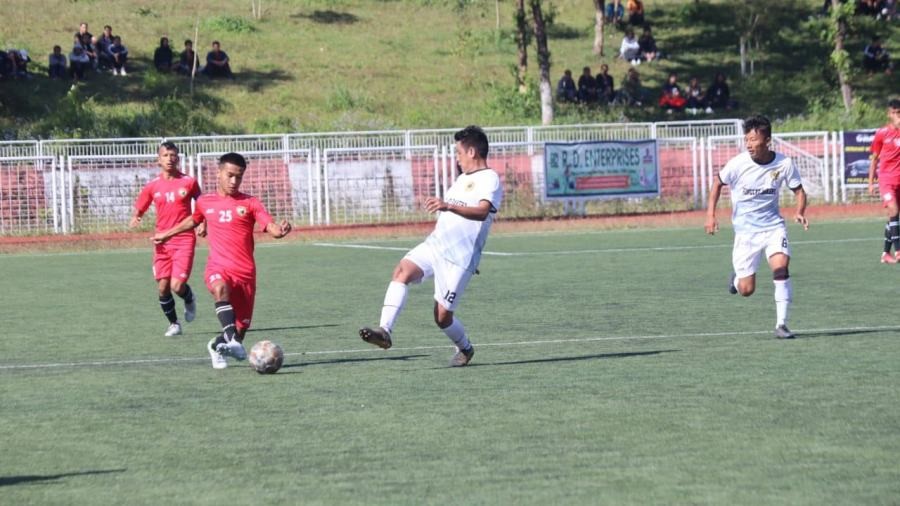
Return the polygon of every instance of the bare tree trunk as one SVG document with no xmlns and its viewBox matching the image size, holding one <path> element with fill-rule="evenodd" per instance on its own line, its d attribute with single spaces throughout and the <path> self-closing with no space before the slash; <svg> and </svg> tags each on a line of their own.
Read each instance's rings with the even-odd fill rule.
<svg viewBox="0 0 900 506">
<path fill-rule="evenodd" d="M 837 70 L 843 104 L 848 113 L 852 107 L 852 89 L 848 80 L 848 70 L 849 64 L 846 60 L 847 56 L 844 47 L 844 40 L 846 35 L 847 27 L 844 19 L 840 16 L 836 18 L 835 45 L 834 54 L 839 55 L 835 64 Z M 832 0 L 832 8 L 835 13 L 841 8 L 840 0 Z"/>
<path fill-rule="evenodd" d="M 516 0 L 516 40 L 518 52 L 518 62 L 517 83 L 520 93 L 525 93 L 527 90 L 526 82 L 527 68 L 527 24 L 524 4 L 524 0 Z"/>
<path fill-rule="evenodd" d="M 552 124 L 554 115 L 552 99 L 552 90 L 550 78 L 550 54 L 548 46 L 545 26 L 541 6 L 541 0 L 530 0 L 532 15 L 534 22 L 534 30 L 537 49 L 538 63 L 540 71 L 540 87 L 541 107 L 542 125 L 548 125 Z"/>
<path fill-rule="evenodd" d="M 605 0 L 594 0 L 595 14 L 595 36 L 593 46 L 593 53 L 599 57 L 604 56 L 604 32 Z"/>
<path fill-rule="evenodd" d="M 740 67 L 742 76 L 747 76 L 747 50 L 746 52 L 747 41 L 746 37 L 742 35 L 740 38 L 739 46 L 740 56 Z"/>
<path fill-rule="evenodd" d="M 495 0 L 495 29 L 499 34 L 500 28 L 500 0 Z"/>
</svg>

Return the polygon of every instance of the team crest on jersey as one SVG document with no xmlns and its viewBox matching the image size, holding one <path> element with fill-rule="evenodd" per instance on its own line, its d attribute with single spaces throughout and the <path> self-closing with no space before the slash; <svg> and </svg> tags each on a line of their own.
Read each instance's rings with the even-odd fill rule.
<svg viewBox="0 0 900 506">
<path fill-rule="evenodd" d="M 236 213 L 240 216 L 242 216 L 246 215 L 248 209 L 242 206 L 238 206 L 236 209 Z"/>
<path fill-rule="evenodd" d="M 474 190 L 475 186 L 475 182 L 473 180 L 465 185 L 464 190 L 468 192 Z"/>
<path fill-rule="evenodd" d="M 779 178 L 780 172 L 779 170 L 775 170 L 770 172 L 770 176 L 773 182 Z"/>
<path fill-rule="evenodd" d="M 186 197 L 188 193 L 186 188 L 181 188 L 179 191 L 179 196 L 183 198 L 184 197 Z"/>
</svg>

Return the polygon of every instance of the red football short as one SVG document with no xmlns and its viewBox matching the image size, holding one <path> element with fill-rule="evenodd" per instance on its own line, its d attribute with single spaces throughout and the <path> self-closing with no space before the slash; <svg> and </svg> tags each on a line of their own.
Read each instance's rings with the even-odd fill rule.
<svg viewBox="0 0 900 506">
<path fill-rule="evenodd" d="M 213 285 L 220 280 L 226 282 L 230 290 L 229 300 L 235 313 L 235 323 L 238 330 L 250 328 L 254 307 L 256 283 L 256 279 L 247 279 L 235 278 L 231 276 L 223 269 L 208 265 L 205 274 L 206 286 L 212 292 Z"/>
<path fill-rule="evenodd" d="M 153 269 L 154 279 L 158 280 L 168 278 L 174 278 L 183 281 L 187 281 L 191 274 L 195 250 L 193 241 L 181 243 L 173 243 L 169 242 L 157 245 L 156 244 L 153 259 Z"/>
<path fill-rule="evenodd" d="M 897 202 L 898 197 L 900 197 L 900 182 L 890 182 L 879 180 L 878 183 L 879 191 L 884 207 L 888 207 L 890 202 Z"/>
</svg>

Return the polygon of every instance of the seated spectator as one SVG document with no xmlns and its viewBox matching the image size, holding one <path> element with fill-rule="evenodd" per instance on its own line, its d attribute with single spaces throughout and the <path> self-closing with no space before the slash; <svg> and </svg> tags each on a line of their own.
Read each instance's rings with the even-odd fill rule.
<svg viewBox="0 0 900 506">
<path fill-rule="evenodd" d="M 220 44 L 217 40 L 212 43 L 212 50 L 207 55 L 206 60 L 207 64 L 202 71 L 210 78 L 220 77 L 233 78 L 232 72 L 230 68 L 228 55 L 220 49 Z"/>
<path fill-rule="evenodd" d="M 48 74 L 51 79 L 64 79 L 66 74 L 67 61 L 66 56 L 61 53 L 61 48 L 58 44 L 53 47 L 53 51 L 49 56 L 49 69 Z"/>
<path fill-rule="evenodd" d="M 575 100 L 577 91 L 575 83 L 570 69 L 566 69 L 564 72 L 564 76 L 558 81 L 557 90 L 557 97 L 560 102 L 571 102 Z"/>
<path fill-rule="evenodd" d="M 883 72 L 887 74 L 891 74 L 892 68 L 888 52 L 882 47 L 882 42 L 880 36 L 873 36 L 871 43 L 864 48 L 863 55 L 863 67 L 870 75 L 876 72 Z"/>
<path fill-rule="evenodd" d="M 105 25 L 101 37 L 97 41 L 95 45 L 99 63 L 99 68 L 103 70 L 111 69 L 113 67 L 112 58 L 109 52 L 109 47 L 113 44 L 114 38 L 112 33 L 112 29 L 110 25 Z"/>
<path fill-rule="evenodd" d="M 641 61 L 641 54 L 640 45 L 638 41 L 635 37 L 633 29 L 627 29 L 621 44 L 620 49 L 619 57 L 629 62 L 633 65 L 639 65 Z"/>
<path fill-rule="evenodd" d="M 885 9 L 885 4 L 884 0 L 857 0 L 855 13 L 859 15 L 869 16 L 871 17 L 878 18 L 882 17 L 882 13 Z"/>
<path fill-rule="evenodd" d="M 621 88 L 616 100 L 630 106 L 642 106 L 645 99 L 645 95 L 639 74 L 636 69 L 632 67 L 628 71 L 625 78 L 623 80 Z"/>
<path fill-rule="evenodd" d="M 614 81 L 612 77 L 608 72 L 609 68 L 607 64 L 602 64 L 600 70 L 595 79 L 600 99 L 605 103 L 609 103 L 612 102 L 615 96 Z"/>
<path fill-rule="evenodd" d="M 31 60 L 26 49 L 15 49 L 11 48 L 6 51 L 8 60 L 11 63 L 7 66 L 11 71 L 10 75 L 15 78 L 20 79 L 28 79 L 32 76 L 28 75 L 27 65 Z"/>
<path fill-rule="evenodd" d="M 6 51 L 0 50 L 0 78 L 6 78 L 12 76 L 14 67 L 14 62 L 10 58 Z"/>
<path fill-rule="evenodd" d="M 167 37 L 162 37 L 160 40 L 160 46 L 154 51 L 154 64 L 158 72 L 170 72 L 173 68 L 173 53 L 169 45 L 169 41 Z"/>
<path fill-rule="evenodd" d="M 578 81 L 578 100 L 585 103 L 592 103 L 597 101 L 597 86 L 596 81 L 592 76 L 590 67 L 584 67 L 583 72 Z"/>
<path fill-rule="evenodd" d="M 693 115 L 695 115 L 701 110 L 705 110 L 706 113 L 712 113 L 712 109 L 706 106 L 706 96 L 701 86 L 700 87 L 698 77 L 691 77 L 689 84 L 685 92 L 687 99 L 686 107 L 688 112 Z"/>
<path fill-rule="evenodd" d="M 85 21 L 79 24 L 79 31 L 75 33 L 75 37 L 80 41 L 84 41 L 85 39 L 89 41 L 93 35 L 88 31 L 88 25 Z"/>
<path fill-rule="evenodd" d="M 84 80 L 85 76 L 85 70 L 89 67 L 90 63 L 89 57 L 84 52 L 82 45 L 74 45 L 72 52 L 69 56 L 70 71 L 69 73 L 73 80 L 77 81 Z"/>
<path fill-rule="evenodd" d="M 82 38 L 82 48 L 84 49 L 84 53 L 88 56 L 89 60 L 90 68 L 95 70 L 98 68 L 99 62 L 98 53 L 95 44 L 97 40 L 95 36 L 83 35 Z"/>
<path fill-rule="evenodd" d="M 189 39 L 184 41 L 184 51 L 180 54 L 180 58 L 178 66 L 178 72 L 188 75 L 192 73 L 194 67 L 196 56 L 192 46 L 192 41 Z"/>
<path fill-rule="evenodd" d="M 660 107 L 665 110 L 669 115 L 676 111 L 683 111 L 687 101 L 680 88 L 677 82 L 677 75 L 674 73 L 670 73 L 666 82 L 663 86 L 659 102 Z"/>
<path fill-rule="evenodd" d="M 607 22 L 616 23 L 620 22 L 624 17 L 624 7 L 621 0 L 612 0 L 606 4 L 605 19 Z"/>
<path fill-rule="evenodd" d="M 714 109 L 729 109 L 732 107 L 732 103 L 730 99 L 730 90 L 723 73 L 717 73 L 713 84 L 707 89 L 706 98 L 708 107 Z"/>
<path fill-rule="evenodd" d="M 639 0 L 628 0 L 626 9 L 629 15 L 628 21 L 631 26 L 640 26 L 645 24 L 643 1 Z"/>
<path fill-rule="evenodd" d="M 649 63 L 657 59 L 659 54 L 655 39 L 652 34 L 650 26 L 645 26 L 642 35 L 638 41 L 640 49 L 641 58 Z"/>
<path fill-rule="evenodd" d="M 110 46 L 109 51 L 112 59 L 113 69 L 112 71 L 113 75 L 127 76 L 126 67 L 128 56 L 128 50 L 121 42 L 121 36 L 115 36 L 113 40 L 113 44 Z"/>
</svg>

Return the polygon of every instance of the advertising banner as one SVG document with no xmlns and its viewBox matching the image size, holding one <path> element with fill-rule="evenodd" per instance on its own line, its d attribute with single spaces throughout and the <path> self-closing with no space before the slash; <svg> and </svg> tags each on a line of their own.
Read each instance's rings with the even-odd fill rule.
<svg viewBox="0 0 900 506">
<path fill-rule="evenodd" d="M 549 199 L 586 200 L 631 197 L 651 197 L 659 195 L 659 170 L 657 144 L 655 140 L 638 141 L 604 141 L 569 143 L 546 143 L 544 154 L 545 197 Z"/>
<path fill-rule="evenodd" d="M 844 183 L 846 187 L 868 187 L 868 173 L 870 165 L 870 154 L 869 149 L 874 137 L 875 129 L 871 130 L 847 131 L 843 133 L 843 156 L 844 162 L 843 173 Z M 874 180 L 877 184 L 877 173 Z"/>
</svg>

